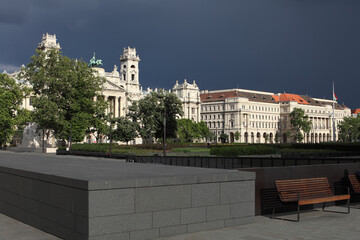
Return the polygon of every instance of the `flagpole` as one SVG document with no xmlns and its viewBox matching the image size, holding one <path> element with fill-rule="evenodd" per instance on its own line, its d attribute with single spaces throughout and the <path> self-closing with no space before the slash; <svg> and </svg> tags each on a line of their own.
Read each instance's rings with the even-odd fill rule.
<svg viewBox="0 0 360 240">
<path fill-rule="evenodd" d="M 334 85 L 334 81 L 333 84 L 333 142 L 336 142 L 335 129 L 335 98 Z"/>
</svg>

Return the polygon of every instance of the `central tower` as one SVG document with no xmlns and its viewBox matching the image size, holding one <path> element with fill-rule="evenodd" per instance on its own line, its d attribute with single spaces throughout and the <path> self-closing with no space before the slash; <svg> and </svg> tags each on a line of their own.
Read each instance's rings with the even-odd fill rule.
<svg viewBox="0 0 360 240">
<path fill-rule="evenodd" d="M 123 53 L 124 54 L 120 56 L 121 67 L 120 65 L 121 73 L 121 79 L 126 82 L 132 84 L 139 84 L 139 69 L 138 67 L 140 59 L 138 55 L 136 55 L 136 49 L 134 48 L 126 47 L 128 48 L 124 48 Z"/>
</svg>

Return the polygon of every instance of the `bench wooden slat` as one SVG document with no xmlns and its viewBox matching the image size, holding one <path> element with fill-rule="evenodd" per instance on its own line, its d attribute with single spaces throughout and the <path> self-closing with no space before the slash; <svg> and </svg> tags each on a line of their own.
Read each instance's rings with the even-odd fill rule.
<svg viewBox="0 0 360 240">
<path fill-rule="evenodd" d="M 348 214 L 350 211 L 349 204 L 350 194 L 340 195 L 334 195 L 330 186 L 328 179 L 325 176 L 320 178 L 297 179 L 283 180 L 276 180 L 275 182 L 279 195 L 280 200 L 285 203 L 297 202 L 298 206 L 298 221 L 299 219 L 299 206 L 304 205 L 322 203 L 337 201 L 342 200 L 348 200 Z M 360 192 L 360 185 L 358 181 L 359 187 Z"/>
<path fill-rule="evenodd" d="M 358 194 L 360 193 L 360 184 L 355 174 L 350 174 L 352 175 L 348 175 L 350 182 L 352 186 L 353 191 Z"/>
<path fill-rule="evenodd" d="M 346 200 L 350 199 L 350 195 L 333 195 L 335 196 L 328 197 L 316 198 L 304 199 L 300 199 L 298 204 L 301 205 L 317 204 L 318 203 L 330 202 L 342 200 Z"/>
</svg>

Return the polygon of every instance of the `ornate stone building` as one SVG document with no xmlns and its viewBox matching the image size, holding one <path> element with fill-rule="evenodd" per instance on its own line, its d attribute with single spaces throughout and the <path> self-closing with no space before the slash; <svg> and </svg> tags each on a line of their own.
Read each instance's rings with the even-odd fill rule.
<svg viewBox="0 0 360 240">
<path fill-rule="evenodd" d="M 182 106 L 184 114 L 183 118 L 191 119 L 192 120 L 196 122 L 200 122 L 200 92 L 199 88 L 195 82 L 195 79 L 192 84 L 188 83 L 186 79 L 184 79 L 184 83 L 180 84 L 179 84 L 177 80 L 171 91 L 173 93 L 179 97 L 182 102 Z"/>
<path fill-rule="evenodd" d="M 329 141 L 333 140 L 332 126 L 332 100 L 312 98 L 308 96 L 284 93 L 280 94 L 240 89 L 228 89 L 230 90 L 204 91 L 201 92 L 201 118 L 207 125 L 212 132 L 219 138 L 221 133 L 226 133 L 229 137 L 229 142 L 260 143 L 289 142 L 288 131 L 292 130 L 289 114 L 296 108 L 302 108 L 312 123 L 312 128 L 309 134 L 305 134 L 304 142 L 310 142 L 315 143 Z M 351 116 L 351 109 L 335 103 L 335 122 L 336 126 L 345 116 Z M 236 132 L 239 136 L 239 140 L 235 140 Z M 337 138 L 337 128 L 336 130 L 336 140 Z"/>
</svg>

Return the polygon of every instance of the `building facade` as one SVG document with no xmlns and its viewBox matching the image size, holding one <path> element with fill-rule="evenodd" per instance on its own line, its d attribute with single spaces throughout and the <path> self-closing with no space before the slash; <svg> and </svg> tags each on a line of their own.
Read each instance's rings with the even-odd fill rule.
<svg viewBox="0 0 360 240">
<path fill-rule="evenodd" d="M 223 132 L 229 136 L 229 142 L 254 143 L 261 143 L 290 142 L 290 134 L 292 130 L 289 114 L 296 108 L 302 108 L 312 124 L 311 130 L 308 134 L 304 134 L 304 143 L 317 143 L 321 142 L 332 141 L 333 137 L 333 112 L 331 100 L 312 98 L 308 96 L 284 93 L 280 94 L 240 89 L 228 89 L 230 90 L 204 91 L 201 92 L 201 120 L 204 121 L 219 141 L 219 137 Z M 351 115 L 351 109 L 335 103 L 335 127 L 345 117 Z M 336 127 L 335 138 L 337 141 L 338 135 L 337 128 Z"/>
<path fill-rule="evenodd" d="M 195 82 L 195 79 L 192 84 L 188 83 L 186 79 L 183 80 L 185 81 L 181 84 L 179 84 L 177 80 L 171 91 L 173 93 L 178 96 L 182 103 L 183 112 L 184 112 L 183 118 L 191 119 L 192 120 L 196 122 L 200 122 L 200 92 L 199 88 Z"/>
</svg>

